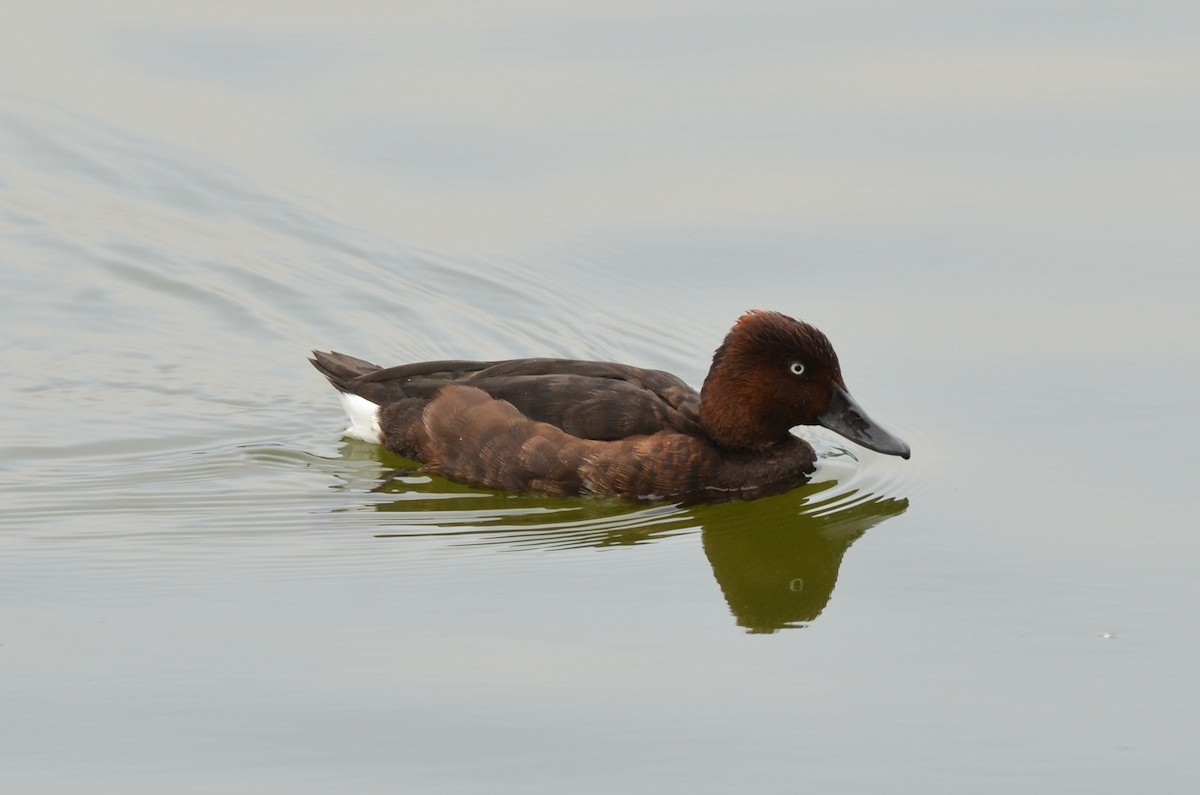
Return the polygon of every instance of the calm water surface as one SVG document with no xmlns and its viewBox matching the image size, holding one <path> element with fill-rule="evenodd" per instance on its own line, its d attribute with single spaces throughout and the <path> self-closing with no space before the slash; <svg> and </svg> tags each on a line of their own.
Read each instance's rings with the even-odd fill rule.
<svg viewBox="0 0 1200 795">
<path fill-rule="evenodd" d="M 1190 792 L 1200 778 L 1197 606 L 1200 551 L 1192 498 L 1200 373 L 1200 104 L 1197 12 L 1180 4 L 893 5 L 448 3 L 424 8 L 110 4 L 58 3 L 23 10 L 0 30 L 0 277 L 4 409 L 0 420 L 0 793 L 415 792 Z M 729 324 L 748 307 L 774 308 L 812 321 L 832 337 L 855 397 L 914 446 L 909 463 L 826 443 L 831 479 L 757 502 L 686 507 L 494 494 L 425 475 L 379 448 L 343 439 L 339 401 L 305 359 L 308 348 L 335 348 L 387 364 L 430 358 L 550 355 L 617 360 L 674 371 L 697 385 Z"/>
</svg>

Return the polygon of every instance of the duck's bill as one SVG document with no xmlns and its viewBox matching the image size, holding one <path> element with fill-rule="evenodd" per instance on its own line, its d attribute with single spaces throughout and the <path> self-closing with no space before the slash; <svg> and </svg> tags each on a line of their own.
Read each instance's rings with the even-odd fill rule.
<svg viewBox="0 0 1200 795">
<path fill-rule="evenodd" d="M 910 448 L 905 442 L 892 434 L 873 421 L 845 390 L 835 384 L 834 394 L 827 409 L 817 417 L 818 424 L 839 434 L 847 439 L 874 451 L 885 454 L 899 456 L 907 460 L 910 456 Z"/>
</svg>

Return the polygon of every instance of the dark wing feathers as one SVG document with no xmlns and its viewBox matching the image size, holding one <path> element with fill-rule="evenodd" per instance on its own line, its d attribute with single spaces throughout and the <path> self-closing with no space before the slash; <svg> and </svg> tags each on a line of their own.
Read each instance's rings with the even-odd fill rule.
<svg viewBox="0 0 1200 795">
<path fill-rule="evenodd" d="M 525 359 L 498 362 L 470 374 L 464 381 L 496 398 L 510 402 L 528 417 L 551 424 L 580 439 L 611 440 L 650 434 L 666 429 L 690 433 L 698 432 L 699 394 L 677 377 L 665 372 L 612 363 L 555 359 Z"/>
<path fill-rule="evenodd" d="M 574 436 L 587 439 L 610 440 L 655 433 L 666 428 L 683 431 L 692 429 L 695 425 L 694 411 L 690 417 L 686 407 L 673 406 L 655 393 L 628 381 L 568 374 L 473 378 L 465 383 L 483 390 L 494 398 L 510 402 L 529 418 L 554 425 Z"/>
<path fill-rule="evenodd" d="M 382 368 L 343 354 L 314 352 L 313 364 L 341 391 L 356 393 L 382 406 L 410 398 L 430 400 L 452 383 L 476 387 L 496 399 L 507 401 L 528 418 L 548 423 L 580 439 L 611 440 L 651 434 L 665 429 L 698 434 L 699 393 L 670 373 L 611 363 L 543 358 L 483 362 L 452 360 L 427 362 Z"/>
</svg>

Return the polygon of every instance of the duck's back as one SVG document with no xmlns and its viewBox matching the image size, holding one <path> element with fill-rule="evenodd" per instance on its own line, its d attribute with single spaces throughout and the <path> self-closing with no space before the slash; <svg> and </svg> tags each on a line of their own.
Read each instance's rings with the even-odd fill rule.
<svg viewBox="0 0 1200 795">
<path fill-rule="evenodd" d="M 698 425 L 699 393 L 680 379 L 667 372 L 612 363 L 550 358 L 519 359 L 487 362 L 455 360 L 434 361 L 383 368 L 343 354 L 315 352 L 314 364 L 340 391 L 358 395 L 382 407 L 404 401 L 433 401 L 450 385 L 475 387 L 494 399 L 509 402 L 524 418 L 549 424 L 579 439 L 610 441 L 651 434 L 665 430 L 691 434 L 701 433 Z"/>
</svg>

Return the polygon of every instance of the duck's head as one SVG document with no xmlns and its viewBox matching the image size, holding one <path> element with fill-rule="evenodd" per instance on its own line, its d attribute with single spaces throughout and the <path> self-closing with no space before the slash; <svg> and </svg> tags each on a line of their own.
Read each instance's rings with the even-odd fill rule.
<svg viewBox="0 0 1200 795">
<path fill-rule="evenodd" d="M 776 312 L 752 310 L 739 319 L 716 352 L 701 392 L 700 423 L 718 445 L 729 450 L 751 451 L 765 449 L 787 438 L 791 428 L 800 425 L 821 425 L 873 451 L 910 458 L 909 445 L 874 422 L 850 395 L 843 380 L 838 359 L 827 337 L 815 327 Z"/>
</svg>

